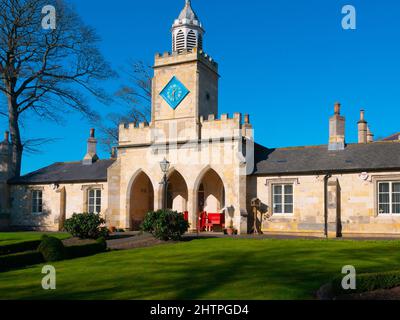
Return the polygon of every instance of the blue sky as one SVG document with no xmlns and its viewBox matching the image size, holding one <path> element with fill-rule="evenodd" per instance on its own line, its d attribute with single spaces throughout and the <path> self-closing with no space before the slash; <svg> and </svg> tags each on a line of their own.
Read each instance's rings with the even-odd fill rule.
<svg viewBox="0 0 400 320">
<path fill-rule="evenodd" d="M 206 30 L 204 49 L 220 64 L 220 113 L 250 112 L 257 142 L 271 147 L 327 144 L 328 138 L 328 118 L 332 114 L 334 102 L 342 102 L 342 113 L 346 118 L 346 142 L 355 142 L 357 138 L 357 122 L 360 108 L 366 108 L 366 117 L 376 137 L 381 137 L 399 131 L 400 97 L 400 2 L 392 0 L 349 1 L 325 0 L 256 0 L 244 2 L 224 0 L 192 0 L 193 7 L 199 16 Z M 130 59 L 139 59 L 151 64 L 155 53 L 171 50 L 170 27 L 184 5 L 184 0 L 154 0 L 150 1 L 114 0 L 71 0 L 86 23 L 94 27 L 102 38 L 101 47 L 105 56 L 117 70 Z M 28 172 L 58 161 L 70 161 L 79 160 L 84 156 L 90 124 L 79 115 L 69 115 L 66 123 L 62 126 L 40 122 L 36 119 L 27 119 L 23 132 L 31 137 L 43 137 L 60 139 L 44 147 L 43 154 L 25 155 L 23 162 L 23 172 Z M 348 3 L 356 7 L 357 13 L 357 30 L 343 30 L 341 26 L 341 8 Z M 105 115 L 118 106 L 104 106 L 93 101 L 93 107 Z M 111 93 L 118 86 L 118 80 L 106 84 Z M 1 120 L 0 127 L 6 129 L 6 122 Z M 104 153 L 100 152 L 101 157 L 109 157 Z"/>
</svg>

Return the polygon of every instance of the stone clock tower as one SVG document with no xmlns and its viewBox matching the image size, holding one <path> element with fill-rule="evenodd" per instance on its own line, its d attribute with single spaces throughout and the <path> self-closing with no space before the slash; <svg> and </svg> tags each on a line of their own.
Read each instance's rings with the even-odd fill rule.
<svg viewBox="0 0 400 320">
<path fill-rule="evenodd" d="M 218 116 L 218 64 L 202 50 L 204 30 L 201 23 L 191 7 L 191 1 L 187 0 L 184 8 L 172 26 L 172 53 L 157 54 L 155 58 L 154 71 L 154 76 L 152 84 L 152 126 L 161 129 L 168 135 L 173 126 L 178 134 L 177 140 L 198 139 L 200 134 L 200 117 L 207 119 L 210 115 Z"/>
<path fill-rule="evenodd" d="M 172 51 L 156 55 L 152 83 L 152 101 L 151 122 L 121 124 L 119 128 L 119 141 L 117 161 L 108 170 L 108 189 L 109 197 L 107 219 L 109 224 L 131 229 L 143 220 L 146 212 L 166 208 L 185 213 L 189 222 L 191 231 L 196 233 L 201 213 L 207 212 L 225 216 L 226 223 L 232 223 L 240 233 L 246 233 L 247 229 L 246 193 L 247 170 L 250 165 L 243 156 L 244 151 L 251 156 L 252 151 L 247 148 L 252 140 L 252 129 L 248 116 L 242 117 L 241 113 L 234 113 L 232 117 L 227 114 L 218 115 L 218 86 L 219 76 L 217 63 L 203 51 L 203 36 L 205 32 L 201 23 L 191 6 L 191 2 L 187 0 L 179 16 L 173 23 L 171 32 L 172 44 Z M 165 188 L 165 173 L 169 186 Z"/>
</svg>

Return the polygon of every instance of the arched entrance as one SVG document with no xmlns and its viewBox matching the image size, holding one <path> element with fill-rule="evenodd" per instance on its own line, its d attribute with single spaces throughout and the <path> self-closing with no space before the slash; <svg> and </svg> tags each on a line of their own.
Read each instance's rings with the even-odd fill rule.
<svg viewBox="0 0 400 320">
<path fill-rule="evenodd" d="M 204 223 L 218 223 L 219 218 L 222 224 L 216 224 L 211 227 L 207 226 L 215 231 L 220 231 L 225 223 L 225 212 L 223 212 L 225 205 L 225 188 L 222 180 L 215 170 L 209 169 L 203 176 L 200 181 L 198 185 L 197 194 L 197 214 L 199 218 L 198 221 L 201 232 L 205 228 Z M 214 221 L 210 221 L 209 218 L 208 221 L 204 220 L 206 216 L 212 215 Z M 219 214 L 222 217 L 218 217 Z"/>
<path fill-rule="evenodd" d="M 144 219 L 145 215 L 149 212 L 154 210 L 154 191 L 153 186 L 150 179 L 144 172 L 140 172 L 133 182 L 131 189 L 129 202 L 130 204 L 130 221 L 132 230 L 139 230 L 140 226 Z"/>
<path fill-rule="evenodd" d="M 188 194 L 188 190 L 187 185 L 182 175 L 177 171 L 175 170 L 169 175 L 168 180 L 167 203 L 167 208 L 178 212 L 183 213 L 187 211 Z"/>
</svg>

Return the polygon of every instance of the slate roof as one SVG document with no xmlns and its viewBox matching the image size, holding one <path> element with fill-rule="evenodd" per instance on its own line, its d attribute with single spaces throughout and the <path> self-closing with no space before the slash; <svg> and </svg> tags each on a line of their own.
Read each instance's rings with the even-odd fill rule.
<svg viewBox="0 0 400 320">
<path fill-rule="evenodd" d="M 382 141 L 393 141 L 400 140 L 400 132 L 396 133 L 388 137 L 382 139 Z"/>
<path fill-rule="evenodd" d="M 376 142 L 365 144 L 348 144 L 344 150 L 338 151 L 328 151 L 327 145 L 270 149 L 255 143 L 255 167 L 253 175 L 284 175 L 338 173 L 372 171 L 389 171 L 400 170 L 400 142 Z M 80 162 L 57 163 L 15 179 L 8 180 L 10 184 L 39 184 L 93 182 L 107 182 L 107 169 L 114 163 L 115 159 L 98 160 L 93 165 L 84 165 Z"/>
<path fill-rule="evenodd" d="M 328 151 L 328 146 L 302 147 L 269 149 L 257 144 L 255 146 L 255 170 L 253 174 L 257 175 L 296 174 L 305 174 L 316 173 L 321 174 L 331 172 L 348 172 L 381 171 L 400 170 L 400 142 L 375 142 L 367 144 L 348 144 L 344 150 L 338 151 Z"/>
<path fill-rule="evenodd" d="M 107 169 L 114 163 L 115 159 L 108 159 L 106 160 L 99 160 L 90 165 L 83 165 L 82 162 L 75 162 L 55 163 L 49 166 L 23 176 L 9 180 L 9 184 L 41 184 L 64 183 L 94 182 L 103 182 L 107 181 Z"/>
<path fill-rule="evenodd" d="M 199 21 L 198 17 L 194 11 L 191 5 L 191 1 L 189 0 L 187 0 L 184 8 L 181 12 L 178 18 L 180 20 L 187 19 L 192 21 L 196 20 Z"/>
</svg>

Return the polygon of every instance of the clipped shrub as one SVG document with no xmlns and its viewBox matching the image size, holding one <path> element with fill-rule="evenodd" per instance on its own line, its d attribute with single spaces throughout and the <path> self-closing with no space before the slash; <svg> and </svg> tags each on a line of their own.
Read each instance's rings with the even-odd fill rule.
<svg viewBox="0 0 400 320">
<path fill-rule="evenodd" d="M 94 255 L 100 253 L 105 252 L 107 248 L 106 240 L 103 237 L 98 239 L 95 243 L 65 247 L 66 254 L 66 258 L 68 259 L 72 259 L 82 257 Z"/>
<path fill-rule="evenodd" d="M 75 237 L 82 239 L 97 239 L 101 237 L 107 238 L 109 235 L 109 231 L 104 225 L 105 221 L 99 214 L 93 213 L 86 213 L 78 214 L 74 213 L 72 217 L 66 220 L 64 226 L 65 230 L 70 233 Z"/>
<path fill-rule="evenodd" d="M 19 253 L 13 254 L 0 256 L 0 271 L 7 271 L 12 269 L 21 268 L 45 262 L 41 253 L 37 251 L 28 251 L 26 252 Z"/>
<path fill-rule="evenodd" d="M 175 211 L 167 210 L 157 210 L 159 211 L 151 212 L 147 213 L 143 222 L 140 228 L 145 232 L 151 233 L 155 238 L 165 241 L 172 240 L 177 241 L 181 240 L 183 234 L 188 231 L 189 224 L 184 218 L 183 213 L 179 213 Z"/>
<path fill-rule="evenodd" d="M 38 252 L 42 253 L 43 258 L 46 262 L 50 262 L 63 260 L 65 257 L 65 249 L 63 244 L 61 240 L 57 238 L 44 235 L 40 244 L 38 248 Z"/>
<path fill-rule="evenodd" d="M 37 249 L 41 242 L 41 240 L 33 240 L 31 241 L 27 241 L 23 242 L 0 246 L 0 256 L 2 255 L 6 255 L 27 251 L 32 251 Z"/>
<path fill-rule="evenodd" d="M 332 292 L 334 296 L 338 296 L 348 294 L 361 293 L 373 291 L 381 289 L 390 289 L 395 287 L 400 286 L 400 271 L 391 271 L 393 272 L 375 273 L 361 274 L 357 275 L 356 282 L 356 289 L 352 290 L 344 290 L 341 284 L 342 278 L 337 278 L 332 281 Z"/>
</svg>

